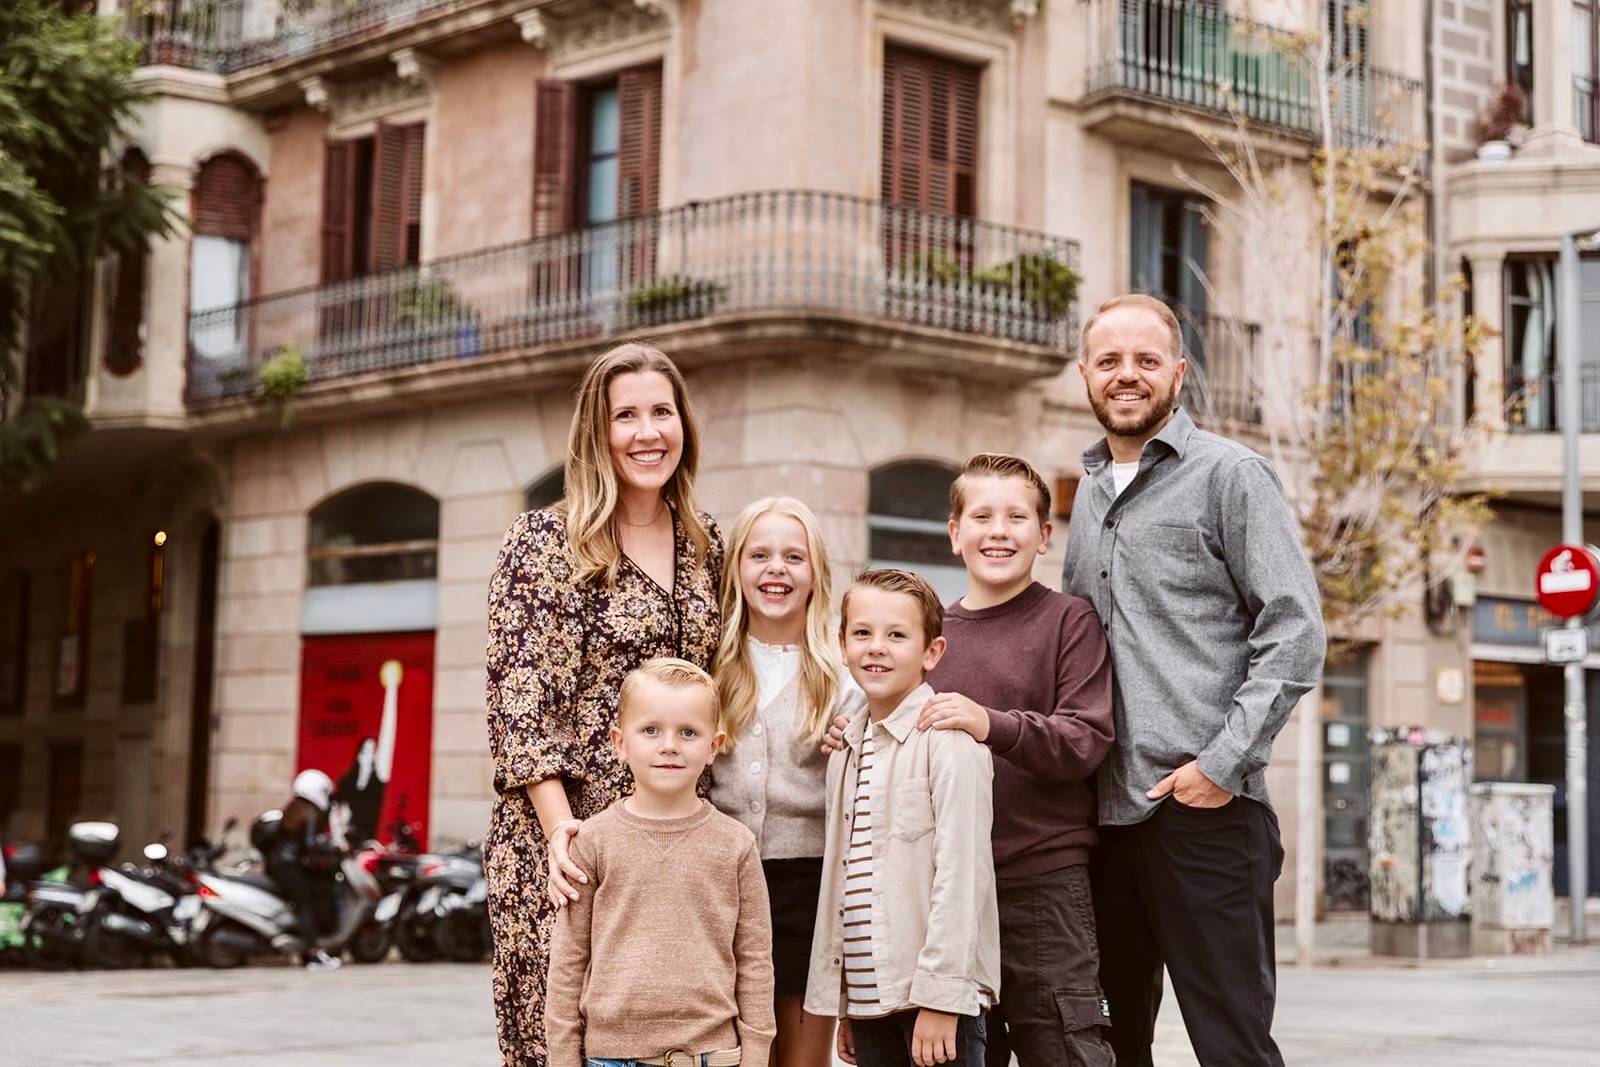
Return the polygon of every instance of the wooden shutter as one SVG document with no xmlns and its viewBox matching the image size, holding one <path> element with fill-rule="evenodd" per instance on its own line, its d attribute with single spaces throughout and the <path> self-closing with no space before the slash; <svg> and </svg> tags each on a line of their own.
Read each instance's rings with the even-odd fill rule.
<svg viewBox="0 0 1600 1067">
<path fill-rule="evenodd" d="M 622 72 L 618 79 L 619 115 L 618 196 L 617 212 L 619 219 L 652 214 L 658 208 L 661 143 L 662 79 L 660 67 L 654 66 Z"/>
<path fill-rule="evenodd" d="M 977 172 L 979 133 L 979 70 L 966 64 L 901 49 L 891 49 L 886 53 L 884 70 L 881 195 L 884 203 L 968 216 L 977 213 Z"/>
<path fill-rule="evenodd" d="M 260 181 L 252 167 L 238 156 L 224 155 L 210 159 L 201 167 L 197 176 L 192 197 L 192 232 L 197 235 L 213 236 L 248 242 L 254 237 L 260 202 Z"/>
<path fill-rule="evenodd" d="M 330 141 L 326 143 L 323 182 L 322 230 L 322 282 L 326 284 L 352 277 L 355 271 L 354 214 L 355 210 L 356 146 L 353 142 Z"/>
<path fill-rule="evenodd" d="M 401 253 L 403 263 L 415 265 L 420 262 L 420 242 L 424 177 L 424 149 L 426 128 L 424 124 L 415 124 L 405 128 L 405 164 L 403 170 L 401 212 Z"/>
<path fill-rule="evenodd" d="M 533 166 L 533 193 L 532 236 L 540 238 L 572 229 L 575 214 L 574 161 L 576 130 L 575 92 L 572 83 L 545 79 L 537 84 L 535 108 L 535 140 Z"/>
<path fill-rule="evenodd" d="M 403 209 L 405 197 L 407 136 L 402 128 L 380 123 L 375 136 L 370 203 L 372 215 L 369 227 L 369 261 L 371 271 L 380 272 L 393 269 L 401 264 L 404 239 Z"/>
</svg>

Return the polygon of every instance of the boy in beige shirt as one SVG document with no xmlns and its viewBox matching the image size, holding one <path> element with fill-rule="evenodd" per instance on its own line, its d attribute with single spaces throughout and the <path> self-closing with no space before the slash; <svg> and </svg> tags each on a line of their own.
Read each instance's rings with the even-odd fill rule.
<svg viewBox="0 0 1600 1067">
<path fill-rule="evenodd" d="M 634 776 L 635 791 L 583 824 L 571 845 L 572 857 L 590 876 L 554 925 L 545 1025 L 551 1067 L 766 1067 L 775 1030 L 769 906 L 757 845 L 752 832 L 696 795 L 696 783 L 721 746 L 716 689 L 707 673 L 682 659 L 651 660 L 627 675 L 611 740 Z"/>
<path fill-rule="evenodd" d="M 843 599 L 841 641 L 845 664 L 869 701 L 844 730 L 843 748 L 831 754 L 827 772 L 824 871 L 805 1007 L 812 1014 L 841 1017 L 837 1049 L 844 1062 L 867 1067 L 932 1067 L 941 1064 L 981 1067 L 985 1059 L 985 1014 L 999 993 L 999 931 L 991 845 L 993 765 L 989 750 L 962 731 L 917 731 L 918 715 L 934 692 L 923 680 L 943 653 L 942 606 L 926 580 L 903 570 L 871 570 L 861 573 Z"/>
</svg>

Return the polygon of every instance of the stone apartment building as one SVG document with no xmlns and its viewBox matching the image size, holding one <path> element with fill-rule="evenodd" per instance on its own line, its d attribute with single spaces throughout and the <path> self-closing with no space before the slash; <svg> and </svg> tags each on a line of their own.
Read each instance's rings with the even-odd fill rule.
<svg viewBox="0 0 1600 1067">
<path fill-rule="evenodd" d="M 54 839 L 74 816 L 115 816 L 132 839 L 197 833 L 281 802 L 301 766 L 368 783 L 357 756 L 369 736 L 395 743 L 381 818 L 420 821 L 434 842 L 481 836 L 492 791 L 482 715 L 485 588 L 502 531 L 520 510 L 557 498 L 573 384 L 585 363 L 618 336 L 651 337 L 683 363 L 705 428 L 702 499 L 725 522 L 750 498 L 782 490 L 813 504 L 843 572 L 873 560 L 918 567 L 950 594 L 960 585 L 943 539 L 946 486 L 958 463 L 980 448 L 1026 454 L 1055 482 L 1061 519 L 1040 579 L 1056 584 L 1081 451 L 1099 435 L 1073 364 L 1081 310 L 1130 287 L 1159 293 L 1182 311 L 1192 366 L 1188 403 L 1205 423 L 1256 442 L 1305 369 L 1264 365 L 1272 345 L 1249 310 L 1269 286 L 1315 292 L 1316 266 L 1269 278 L 1211 228 L 1176 165 L 1213 184 L 1225 178 L 1193 129 L 1230 130 L 1225 84 L 1266 152 L 1304 165 L 1317 132 L 1315 110 L 1272 59 L 1266 26 L 1305 31 L 1326 16 L 1308 0 L 1243 5 L 1177 0 L 100 0 L 144 48 L 140 77 L 155 94 L 120 161 L 126 173 L 172 190 L 189 226 L 136 262 L 102 264 L 29 338 L 30 389 L 81 398 L 92 421 L 44 492 L 8 506 L 0 532 L 0 831 Z M 1544 781 L 1553 767 L 1546 678 L 1528 643 L 1531 560 L 1555 534 L 1559 458 L 1537 387 L 1554 365 L 1530 318 L 1550 314 L 1541 271 L 1561 227 L 1600 202 L 1593 96 L 1593 5 L 1436 0 L 1423 11 L 1372 0 L 1344 132 L 1359 142 L 1434 139 L 1429 182 L 1440 268 L 1470 270 L 1472 311 L 1506 328 L 1462 388 L 1496 432 L 1473 467 L 1474 484 L 1507 490 L 1476 585 L 1385 624 L 1299 713 L 1323 718 L 1324 821 L 1295 826 L 1293 724 L 1269 772 L 1289 844 L 1323 852 L 1328 908 L 1363 906 L 1367 727 L 1416 723 L 1480 737 L 1479 771 Z M 1501 81 L 1530 86 L 1532 133 L 1510 161 L 1476 162 L 1473 117 Z M 299 363 L 310 382 L 277 402 L 260 394 Z M 1566 45 L 1569 16 L 1591 36 L 1588 67 Z"/>
</svg>

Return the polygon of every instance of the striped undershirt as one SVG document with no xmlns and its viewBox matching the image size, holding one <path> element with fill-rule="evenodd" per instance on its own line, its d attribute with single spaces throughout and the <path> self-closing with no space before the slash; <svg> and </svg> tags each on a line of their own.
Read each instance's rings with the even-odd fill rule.
<svg viewBox="0 0 1600 1067">
<path fill-rule="evenodd" d="M 844 978 L 847 989 L 847 1013 L 849 1017 L 866 1018 L 883 1015 L 873 960 L 872 889 L 873 868 L 872 823 L 869 795 L 874 755 L 873 724 L 868 723 L 861 745 L 849 848 L 846 857 L 843 939 Z"/>
</svg>

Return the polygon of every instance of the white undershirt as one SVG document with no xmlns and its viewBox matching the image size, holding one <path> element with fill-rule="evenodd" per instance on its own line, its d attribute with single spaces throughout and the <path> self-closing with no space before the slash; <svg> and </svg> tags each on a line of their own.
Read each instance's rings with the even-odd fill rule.
<svg viewBox="0 0 1600 1067">
<path fill-rule="evenodd" d="M 801 654 L 798 645 L 770 645 L 752 637 L 747 637 L 747 643 L 757 683 L 757 707 L 766 707 L 790 681 L 799 670 Z"/>
<path fill-rule="evenodd" d="M 1127 463 L 1112 462 L 1112 473 L 1116 495 L 1120 496 L 1135 477 L 1138 471 L 1140 464 L 1138 460 Z"/>
</svg>

